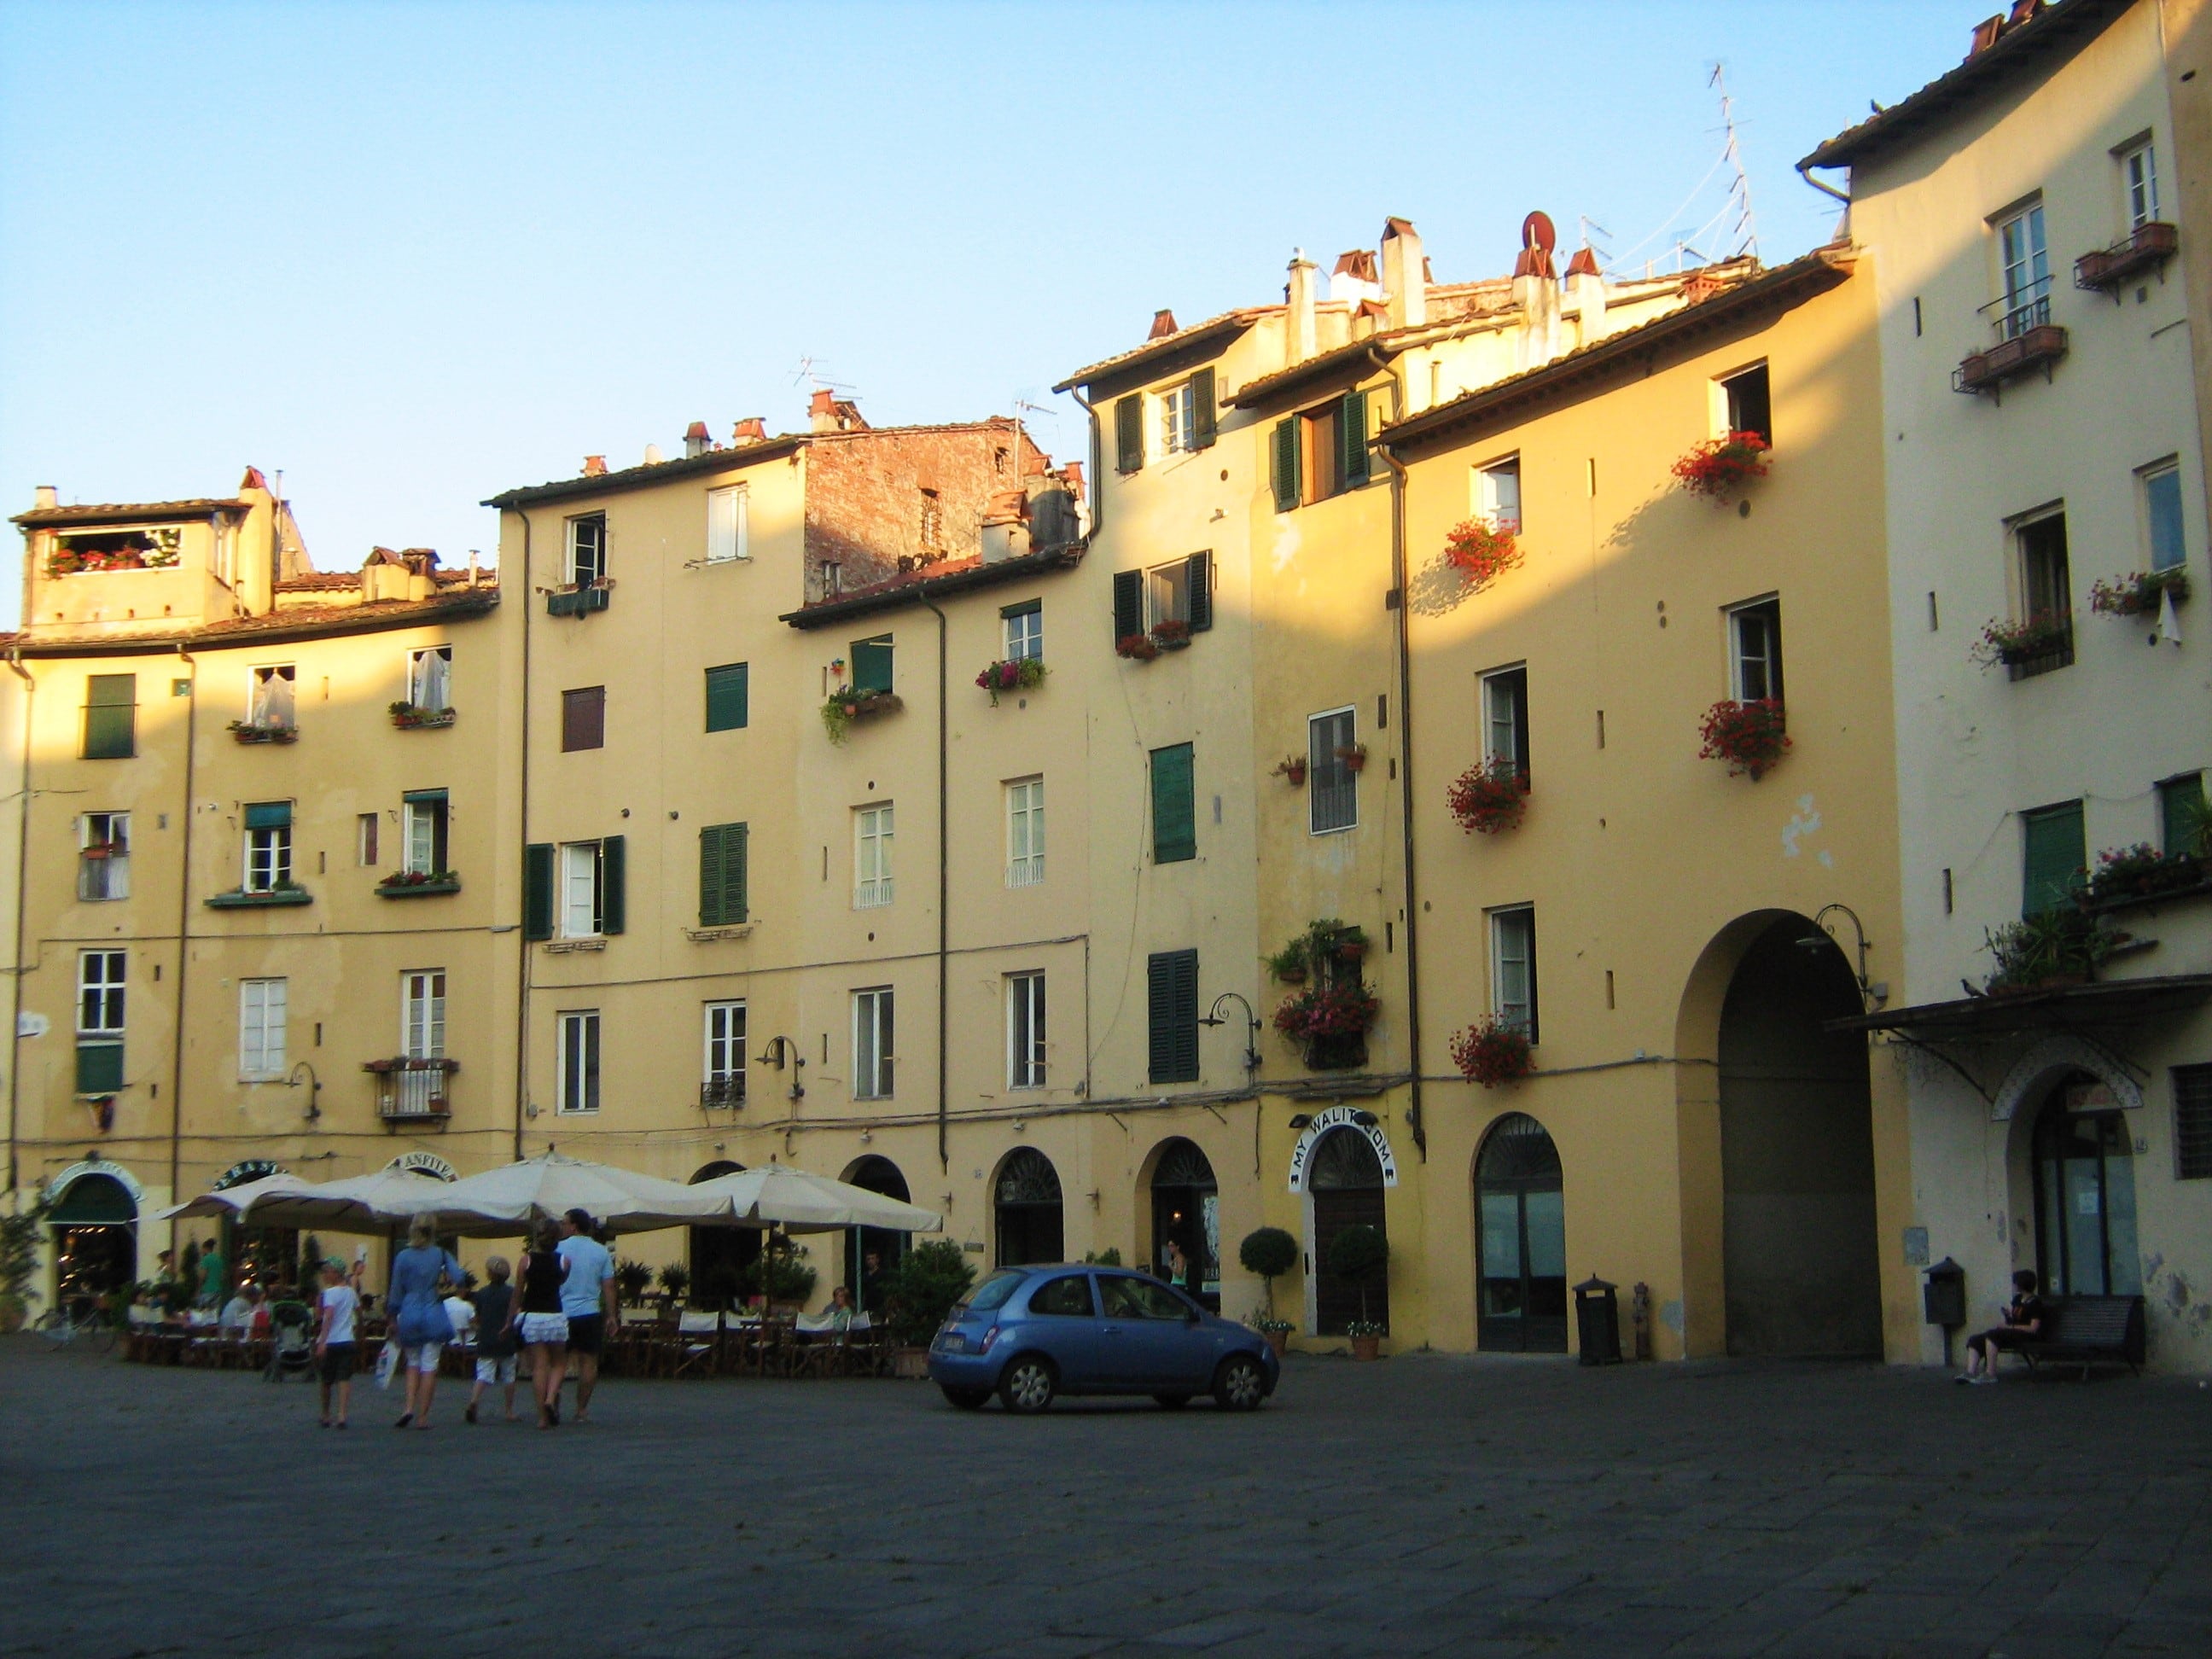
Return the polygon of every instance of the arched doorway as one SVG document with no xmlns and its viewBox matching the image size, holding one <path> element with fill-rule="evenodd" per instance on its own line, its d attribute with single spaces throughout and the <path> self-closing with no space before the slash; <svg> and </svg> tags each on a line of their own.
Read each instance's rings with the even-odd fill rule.
<svg viewBox="0 0 2212 1659">
<path fill-rule="evenodd" d="M 221 1222 L 220 1252 L 228 1263 L 231 1284 L 239 1287 L 255 1283 L 268 1287 L 290 1281 L 301 1258 L 302 1241 L 299 1229 L 240 1224 L 227 1215 Z M 213 1182 L 210 1190 L 222 1191 L 285 1171 L 280 1163 L 267 1159 L 248 1159 L 234 1164 Z"/>
<path fill-rule="evenodd" d="M 1863 1012 L 1855 975 L 1833 941 L 1803 917 L 1784 913 L 1758 933 L 1735 968 L 1721 1010 L 1717 1048 L 1723 1189 L 1723 1258 L 1727 1349 L 1731 1355 L 1880 1355 L 1882 1338 L 1869 1066 L 1865 1039 L 1856 1032 L 1829 1032 L 1824 1023 Z"/>
<path fill-rule="evenodd" d="M 1387 1271 L 1372 1276 L 1365 1284 L 1334 1273 L 1328 1266 L 1332 1243 L 1346 1227 L 1367 1224 L 1387 1235 L 1383 1171 L 1380 1159 L 1365 1135 L 1352 1128 L 1339 1127 L 1324 1134 L 1313 1146 L 1304 1180 L 1310 1203 L 1315 1328 L 1317 1335 L 1344 1335 L 1350 1322 L 1361 1317 L 1364 1290 L 1366 1318 L 1388 1328 L 1389 1298 Z"/>
<path fill-rule="evenodd" d="M 137 1200 L 124 1182 L 109 1174 L 86 1171 L 69 1177 L 53 1195 L 47 1221 L 52 1236 L 56 1274 L 56 1306 L 64 1306 L 132 1284 L 137 1279 Z"/>
<path fill-rule="evenodd" d="M 760 1257 L 762 1233 L 752 1227 L 719 1226 L 687 1228 L 690 1294 L 701 1306 L 726 1310 L 744 1301 L 748 1277 Z M 694 1184 L 741 1171 L 744 1166 L 731 1160 L 716 1160 L 701 1167 L 690 1180 Z"/>
<path fill-rule="evenodd" d="M 845 1237 L 847 1287 L 852 1291 L 856 1305 L 872 1315 L 883 1311 L 890 1275 L 910 1247 L 911 1235 L 904 1231 L 872 1228 L 848 1229 Z M 857 1161 L 843 1177 L 848 1183 L 900 1202 L 911 1202 L 909 1187 L 899 1168 L 886 1158 L 870 1154 Z"/>
<path fill-rule="evenodd" d="M 1479 1212 L 1478 1350 L 1487 1352 L 1565 1352 L 1567 1349 L 1567 1304 L 1562 1166 L 1553 1139 L 1535 1119 L 1516 1112 L 1501 1118 L 1488 1133 L 1479 1152 L 1475 1174 Z"/>
<path fill-rule="evenodd" d="M 2142 1292 L 2142 1265 L 2137 1236 L 2132 1139 L 2122 1111 L 2081 1103 L 2094 1099 L 2109 1103 L 2110 1092 L 2085 1073 L 2063 1080 L 2051 1090 L 2034 1122 L 2033 1145 L 2038 1267 L 2045 1293 L 2055 1295 L 2136 1295 Z"/>
<path fill-rule="evenodd" d="M 1150 1261 L 1162 1279 L 1170 1278 L 1170 1241 L 1180 1247 L 1188 1267 L 1185 1288 L 1213 1311 L 1219 1309 L 1220 1247 L 1218 1185 L 1209 1161 L 1200 1148 L 1187 1139 L 1176 1138 L 1165 1142 L 1158 1152 L 1151 1182 L 1152 1218 Z"/>
<path fill-rule="evenodd" d="M 996 1266 L 1006 1267 L 1036 1262 L 1056 1262 L 1065 1259 L 1062 1194 L 1059 1176 L 1048 1158 L 1033 1148 L 1021 1147 L 1010 1153 L 1000 1166 L 994 1188 L 996 1229 Z"/>
</svg>

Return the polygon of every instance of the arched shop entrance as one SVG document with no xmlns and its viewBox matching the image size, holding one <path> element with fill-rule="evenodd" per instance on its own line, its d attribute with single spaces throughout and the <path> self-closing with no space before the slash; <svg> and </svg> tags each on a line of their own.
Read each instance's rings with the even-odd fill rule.
<svg viewBox="0 0 2212 1659">
<path fill-rule="evenodd" d="M 687 1228 L 691 1296 L 702 1305 L 724 1311 L 742 1303 L 747 1279 L 761 1255 L 761 1232 L 750 1227 L 720 1226 Z M 740 1171 L 745 1166 L 728 1160 L 717 1160 L 701 1167 L 690 1178 L 691 1185 Z"/>
<path fill-rule="evenodd" d="M 49 1188 L 48 1224 L 53 1247 L 57 1307 L 128 1285 L 137 1281 L 137 1184 L 115 1165 L 80 1165 L 63 1172 Z"/>
<path fill-rule="evenodd" d="M 2110 1092 L 2085 1073 L 2062 1079 L 2050 1092 L 2033 1123 L 2033 1146 L 2038 1268 L 2045 1290 L 2053 1295 L 2137 1295 L 2142 1293 L 2142 1260 L 2137 1240 L 2133 1145 L 2123 1113 L 2109 1108 Z M 2081 1103 L 2103 1102 L 2105 1109 Z"/>
<path fill-rule="evenodd" d="M 911 1235 L 904 1231 L 872 1228 L 849 1228 L 845 1234 L 845 1283 L 858 1306 L 872 1315 L 883 1311 L 890 1275 L 911 1246 Z M 857 1161 L 842 1178 L 849 1184 L 900 1202 L 912 1202 L 908 1185 L 897 1166 L 886 1158 L 871 1154 Z"/>
<path fill-rule="evenodd" d="M 1060 1178 L 1049 1159 L 1033 1148 L 1021 1147 L 1010 1153 L 1000 1166 L 994 1184 L 996 1243 L 995 1264 L 1003 1267 L 1037 1262 L 1057 1262 L 1065 1259 L 1062 1197 Z"/>
<path fill-rule="evenodd" d="M 1490 1352 L 1565 1352 L 1567 1349 L 1567 1302 L 1562 1169 L 1555 1145 L 1547 1132 L 1533 1118 L 1516 1112 L 1502 1118 L 1491 1128 L 1479 1152 L 1475 1173 L 1479 1212 L 1478 1350 Z"/>
<path fill-rule="evenodd" d="M 297 1229 L 238 1224 L 232 1218 L 222 1218 L 220 1252 L 227 1264 L 231 1285 L 240 1286 L 256 1282 L 265 1288 L 294 1282 L 301 1258 L 301 1235 Z M 284 1171 L 273 1159 L 251 1159 L 234 1164 L 213 1183 L 211 1190 L 221 1191 Z"/>
<path fill-rule="evenodd" d="M 1363 1296 L 1368 1320 L 1389 1327 L 1388 1271 L 1374 1274 L 1365 1284 L 1333 1273 L 1328 1265 L 1332 1244 L 1340 1232 L 1353 1225 L 1369 1225 L 1387 1235 L 1384 1172 L 1381 1160 L 1367 1136 L 1352 1127 L 1328 1129 L 1314 1145 L 1304 1174 L 1310 1200 L 1310 1245 L 1314 1261 L 1314 1329 L 1318 1336 L 1343 1335 L 1350 1323 L 1362 1316 Z"/>
<path fill-rule="evenodd" d="M 1188 1267 L 1185 1288 L 1210 1309 L 1218 1311 L 1220 1304 L 1220 1234 L 1218 1186 L 1210 1163 L 1200 1148 L 1185 1138 L 1170 1139 L 1158 1150 L 1150 1186 L 1152 1213 L 1150 1261 L 1152 1271 L 1164 1279 L 1170 1278 L 1170 1241 L 1180 1246 Z"/>
<path fill-rule="evenodd" d="M 1717 1048 L 1723 1211 L 1723 1261 L 1728 1352 L 1733 1355 L 1880 1355 L 1881 1318 L 1868 1054 L 1862 1034 L 1825 1030 L 1824 1023 L 1863 1012 L 1854 973 L 1835 943 L 1806 918 L 1784 913 L 1758 933 L 1735 968 L 1721 1012 Z"/>
</svg>

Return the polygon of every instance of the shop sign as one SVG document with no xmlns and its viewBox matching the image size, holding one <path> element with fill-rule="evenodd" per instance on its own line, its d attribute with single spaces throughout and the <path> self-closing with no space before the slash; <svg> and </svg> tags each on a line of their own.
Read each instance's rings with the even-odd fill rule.
<svg viewBox="0 0 2212 1659">
<path fill-rule="evenodd" d="M 121 1164 L 95 1158 L 72 1164 L 59 1172 L 46 1186 L 46 1197 L 49 1203 L 57 1202 L 79 1177 L 89 1175 L 98 1175 L 112 1178 L 123 1187 L 136 1204 L 143 1204 L 144 1190 L 142 1183 Z"/>
<path fill-rule="evenodd" d="M 279 1174 L 287 1173 L 279 1163 L 269 1159 L 248 1159 L 234 1164 L 212 1183 L 211 1191 L 222 1191 L 256 1180 Z"/>
<path fill-rule="evenodd" d="M 387 1167 L 395 1170 L 428 1175 L 444 1182 L 453 1182 L 458 1178 L 458 1173 L 453 1165 L 436 1155 L 424 1152 L 411 1152 L 393 1158 Z"/>
<path fill-rule="evenodd" d="M 2071 1083 L 2065 1090 L 2065 1106 L 2068 1110 L 2075 1112 L 2096 1112 L 2122 1109 L 2124 1104 L 2107 1083 L 2100 1081 Z"/>
<path fill-rule="evenodd" d="M 1380 1164 L 1384 1187 L 1392 1188 L 1398 1184 L 1395 1155 L 1375 1114 L 1346 1104 L 1338 1104 L 1315 1115 L 1294 1147 L 1290 1162 L 1289 1188 L 1293 1193 L 1304 1193 L 1307 1170 L 1314 1149 L 1326 1134 L 1336 1128 L 1347 1128 L 1364 1136 L 1373 1148 Z"/>
</svg>

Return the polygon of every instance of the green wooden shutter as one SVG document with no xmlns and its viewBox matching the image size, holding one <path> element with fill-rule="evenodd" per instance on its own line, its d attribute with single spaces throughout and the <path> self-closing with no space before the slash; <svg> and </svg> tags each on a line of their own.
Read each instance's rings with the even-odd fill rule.
<svg viewBox="0 0 2212 1659">
<path fill-rule="evenodd" d="M 83 758 L 128 758 L 135 756 L 135 674 L 88 675 L 81 754 Z"/>
<path fill-rule="evenodd" d="M 1346 489 L 1364 485 L 1369 481 L 1370 462 L 1365 392 L 1356 391 L 1346 395 L 1340 410 L 1338 430 L 1341 448 L 1340 475 Z"/>
<path fill-rule="evenodd" d="M 1152 1083 L 1195 1081 L 1199 1077 L 1197 1032 L 1197 951 L 1188 950 L 1148 956 L 1148 1072 Z"/>
<path fill-rule="evenodd" d="M 1218 416 L 1214 369 L 1209 367 L 1196 371 L 1190 380 L 1194 412 L 1193 446 L 1196 450 L 1212 447 L 1217 439 Z"/>
<path fill-rule="evenodd" d="M 1116 572 L 1113 579 L 1113 624 L 1115 641 L 1144 632 L 1143 576 L 1141 571 Z"/>
<path fill-rule="evenodd" d="M 700 924 L 702 927 L 738 926 L 747 921 L 746 872 L 748 827 L 744 823 L 703 827 L 700 833 Z"/>
<path fill-rule="evenodd" d="M 124 1046 L 118 1042 L 79 1042 L 76 1052 L 76 1092 L 80 1095 L 107 1095 L 119 1092 L 124 1085 Z"/>
<path fill-rule="evenodd" d="M 748 665 L 734 664 L 706 669 L 706 730 L 709 732 L 743 728 L 748 725 L 749 711 Z"/>
<path fill-rule="evenodd" d="M 1118 399 L 1115 406 L 1117 459 L 1117 470 L 1125 475 L 1141 470 L 1144 459 L 1141 394 L 1133 394 Z"/>
<path fill-rule="evenodd" d="M 875 639 L 854 642 L 850 647 L 854 689 L 862 693 L 890 692 L 893 688 L 893 645 L 891 636 L 886 635 Z"/>
<path fill-rule="evenodd" d="M 2201 844 L 2207 834 L 2207 804 L 2201 772 L 2166 781 L 2158 786 L 2161 813 L 2162 849 L 2169 856 L 2188 853 L 2203 853 Z"/>
<path fill-rule="evenodd" d="M 1155 863 L 1187 860 L 1195 858 L 1195 844 L 1193 745 L 1186 744 L 1152 750 L 1151 764 L 1154 854 Z"/>
<path fill-rule="evenodd" d="M 2087 855 L 2082 804 L 2076 801 L 2022 814 L 2025 843 L 2022 915 L 2031 916 L 2056 910 L 2068 904 L 2081 879 Z"/>
<path fill-rule="evenodd" d="M 1210 551 L 1202 551 L 1189 556 L 1188 562 L 1188 618 L 1189 629 L 1194 633 L 1210 629 L 1212 625 L 1212 568 Z"/>
<path fill-rule="evenodd" d="M 1287 512 L 1297 508 L 1300 501 L 1299 450 L 1296 416 L 1278 422 L 1271 435 L 1271 477 L 1276 512 Z"/>
<path fill-rule="evenodd" d="M 550 843 L 527 844 L 525 850 L 525 939 L 537 942 L 553 937 L 555 888 L 556 848 Z"/>
<path fill-rule="evenodd" d="M 623 933 L 626 919 L 626 840 L 622 835 L 603 837 L 601 843 L 601 933 L 609 936 Z"/>
</svg>

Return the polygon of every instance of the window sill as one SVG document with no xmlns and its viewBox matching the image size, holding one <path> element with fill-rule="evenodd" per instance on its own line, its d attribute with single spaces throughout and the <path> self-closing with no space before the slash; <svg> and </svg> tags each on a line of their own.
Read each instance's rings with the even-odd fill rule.
<svg viewBox="0 0 2212 1659">
<path fill-rule="evenodd" d="M 408 713 L 393 712 L 391 722 L 396 729 L 445 729 L 453 726 L 457 719 L 457 710 L 449 708 L 442 710 L 427 711 L 416 709 Z"/>
<path fill-rule="evenodd" d="M 374 890 L 378 896 L 388 899 L 398 899 L 457 894 L 462 889 L 459 877 L 452 877 L 446 879 L 435 881 L 387 881 L 379 884 Z"/>
<path fill-rule="evenodd" d="M 234 722 L 228 728 L 235 741 L 241 744 L 288 744 L 296 742 L 300 730 L 295 726 L 276 726 L 238 722 Z"/>
<path fill-rule="evenodd" d="M 2077 900 L 2082 909 L 2093 913 L 2153 908 L 2169 902 L 2196 899 L 2212 894 L 2212 877 L 2192 883 L 2153 892 L 2114 895 L 2107 897 Z"/>
<path fill-rule="evenodd" d="M 743 923 L 684 929 L 685 935 L 692 943 L 707 943 L 748 937 L 754 926 L 749 921 Z"/>
<path fill-rule="evenodd" d="M 549 953 L 567 953 L 604 951 L 606 947 L 606 937 L 602 935 L 583 938 L 552 939 L 540 942 L 542 950 Z"/>
<path fill-rule="evenodd" d="M 312 902 L 312 895 L 303 888 L 294 887 L 266 891 L 234 890 L 210 896 L 204 902 L 209 908 L 284 908 L 307 905 Z"/>
</svg>

